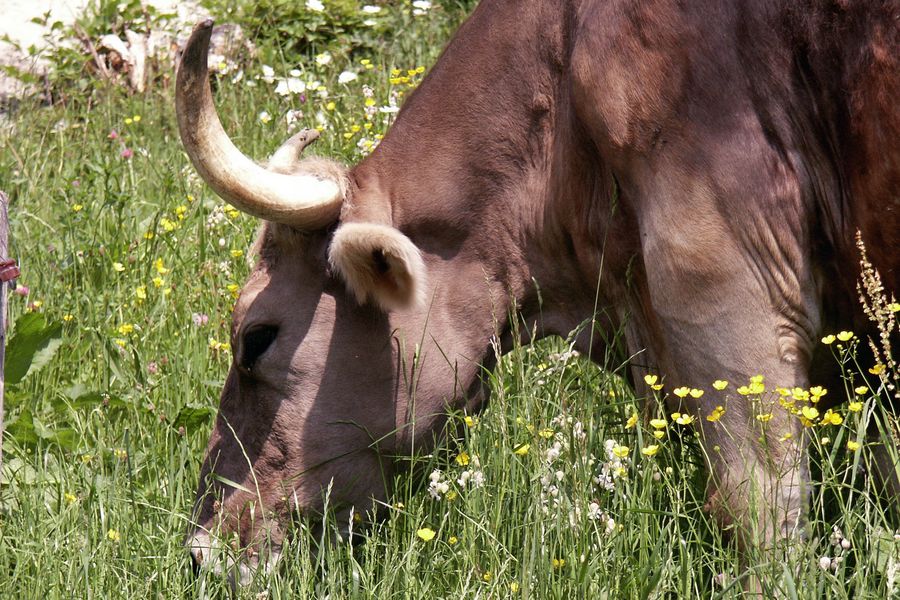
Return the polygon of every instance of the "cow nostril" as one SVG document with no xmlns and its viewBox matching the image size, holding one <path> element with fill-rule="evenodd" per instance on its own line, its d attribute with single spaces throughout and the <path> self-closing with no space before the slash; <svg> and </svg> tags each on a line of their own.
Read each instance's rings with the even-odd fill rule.
<svg viewBox="0 0 900 600">
<path fill-rule="evenodd" d="M 209 557 L 210 549 L 210 540 L 208 536 L 204 534 L 197 534 L 190 538 L 187 544 L 191 558 L 192 566 L 192 570 L 196 576 L 199 572 L 204 562 Z"/>
</svg>

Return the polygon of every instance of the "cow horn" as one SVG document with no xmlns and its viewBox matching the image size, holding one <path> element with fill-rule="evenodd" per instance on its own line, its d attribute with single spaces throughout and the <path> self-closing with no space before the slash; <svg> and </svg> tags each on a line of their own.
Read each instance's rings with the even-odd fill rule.
<svg viewBox="0 0 900 600">
<path fill-rule="evenodd" d="M 185 47 L 178 71 L 176 85 L 176 112 L 181 139 L 190 158 L 199 173 L 218 195 L 238 209 L 261 218 L 309 230 L 326 227 L 338 218 L 343 198 L 343 182 L 306 174 L 282 174 L 265 169 L 238 150 L 223 129 L 215 109 L 209 82 L 207 58 L 213 22 L 208 18 L 195 27 Z"/>
</svg>

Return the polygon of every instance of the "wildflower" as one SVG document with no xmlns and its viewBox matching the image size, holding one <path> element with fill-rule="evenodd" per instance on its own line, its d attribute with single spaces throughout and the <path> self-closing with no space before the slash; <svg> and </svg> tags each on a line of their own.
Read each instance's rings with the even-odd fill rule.
<svg viewBox="0 0 900 600">
<path fill-rule="evenodd" d="M 695 399 L 698 399 L 702 397 L 704 393 L 704 390 L 692 388 L 689 392 L 690 396 Z"/>
<path fill-rule="evenodd" d="M 430 1 L 426 0 L 416 0 L 412 3 L 413 9 L 413 16 L 421 16 L 425 14 L 432 6 Z"/>
<path fill-rule="evenodd" d="M 23 297 L 27 297 L 30 291 L 29 287 L 24 285 L 18 285 L 14 291 L 15 294 Z"/>
<path fill-rule="evenodd" d="M 124 348 L 126 344 L 126 340 L 119 338 L 117 338 L 113 340 L 114 344 L 115 344 L 121 348 Z"/>
<path fill-rule="evenodd" d="M 450 536 L 450 537 L 448 540 L 448 544 L 451 545 L 455 545 L 457 542 L 458 544 L 458 538 L 455 536 Z"/>
<path fill-rule="evenodd" d="M 381 11 L 381 7 L 372 5 L 364 5 L 361 9 L 363 13 L 368 14 L 376 14 Z"/>
<path fill-rule="evenodd" d="M 117 131 L 113 129 L 112 131 L 111 129 L 107 136 L 108 139 L 113 140 L 118 139 L 119 135 Z"/>
<path fill-rule="evenodd" d="M 619 445 L 615 445 L 611 450 L 612 455 L 618 458 L 623 459 L 628 457 L 630 452 L 629 448 L 627 446 Z"/>
<path fill-rule="evenodd" d="M 819 557 L 818 565 L 821 570 L 826 571 L 830 569 L 832 565 L 832 561 L 830 557 L 826 556 Z"/>
<path fill-rule="evenodd" d="M 81 460 L 83 464 L 89 464 L 93 459 L 93 455 L 89 454 L 82 454 L 81 456 Z"/>
<path fill-rule="evenodd" d="M 509 587 L 510 593 L 514 594 L 518 593 L 518 592 L 520 588 L 519 584 L 514 581 L 509 584 Z"/>
<path fill-rule="evenodd" d="M 674 422 L 680 425 L 690 425 L 694 420 L 693 416 L 676 412 L 671 415 Z"/>
<path fill-rule="evenodd" d="M 306 8 L 312 11 L 317 12 L 323 12 L 325 8 L 323 2 L 320 0 L 306 0 Z"/>
<path fill-rule="evenodd" d="M 565 565 L 565 560 L 561 558 L 553 558 L 551 562 L 552 567 L 555 571 L 556 570 L 563 568 Z"/>
<path fill-rule="evenodd" d="M 156 362 L 152 361 L 148 363 L 147 368 L 148 373 L 152 375 L 156 374 L 158 371 L 158 365 Z"/>
<path fill-rule="evenodd" d="M 281 96 L 287 96 L 293 94 L 301 94 L 306 91 L 307 88 L 305 83 L 301 80 L 295 77 L 289 77 L 279 81 L 275 89 L 275 93 Z"/>
<path fill-rule="evenodd" d="M 158 288 L 163 286 L 165 282 L 161 277 L 157 276 L 152 279 L 152 284 L 153 282 L 154 286 Z"/>
<path fill-rule="evenodd" d="M 135 288 L 135 296 L 139 303 L 147 298 L 146 287 L 142 285 Z"/>
<path fill-rule="evenodd" d="M 810 400 L 814 403 L 818 402 L 820 398 L 827 394 L 828 390 L 820 386 L 812 386 L 809 390 L 811 396 Z"/>
<path fill-rule="evenodd" d="M 637 423 L 639 418 L 637 413 L 633 413 L 628 419 L 625 425 L 625 429 L 630 429 L 635 427 Z"/>
<path fill-rule="evenodd" d="M 128 455 L 127 451 L 123 449 L 119 448 L 118 448 L 113 451 L 114 456 L 119 460 L 123 460 L 127 459 Z"/>
<path fill-rule="evenodd" d="M 716 422 L 720 420 L 722 416 L 725 412 L 725 409 L 721 406 L 716 406 L 710 414 L 706 416 L 707 421 L 712 422 Z"/>
<path fill-rule="evenodd" d="M 650 425 L 655 429 L 659 430 L 663 429 L 667 426 L 667 422 L 665 418 L 659 418 L 650 420 Z"/>
<path fill-rule="evenodd" d="M 513 451 L 515 455 L 523 456 L 529 453 L 530 445 L 526 443 L 519 446 Z"/>
<path fill-rule="evenodd" d="M 845 342 L 850 340 L 854 337 L 854 333 L 849 331 L 841 331 L 836 336 L 839 341 Z"/>
<path fill-rule="evenodd" d="M 819 411 L 815 407 L 809 406 L 804 406 L 801 410 L 801 415 L 810 421 L 812 421 L 819 417 Z"/>
<path fill-rule="evenodd" d="M 470 457 L 467 452 L 463 451 L 458 454 L 455 459 L 456 463 L 462 466 L 467 466 L 470 461 Z"/>
<path fill-rule="evenodd" d="M 791 433 L 787 433 L 785 434 L 779 438 L 779 441 L 784 442 L 789 440 L 793 438 L 793 434 Z"/>
<path fill-rule="evenodd" d="M 644 447 L 641 451 L 642 454 L 648 457 L 652 457 L 658 453 L 659 447 L 658 445 L 651 445 Z"/>
<path fill-rule="evenodd" d="M 327 65 L 327 64 L 331 63 L 332 59 L 332 55 L 328 52 L 324 52 L 315 56 L 315 61 L 318 65 L 323 66 Z M 310 1 L 316 1 L 312 0 Z"/>
<path fill-rule="evenodd" d="M 258 116 L 258 120 L 264 124 L 268 124 L 272 119 L 271 115 L 266 111 L 264 110 L 260 112 Z"/>
<path fill-rule="evenodd" d="M 737 392 L 741 395 L 745 395 L 745 396 L 750 394 L 750 388 L 747 386 L 741 386 L 737 388 Z"/>
<path fill-rule="evenodd" d="M 853 412 L 860 412 L 863 407 L 863 403 L 859 401 L 851 401 L 847 406 L 848 411 Z"/>
<path fill-rule="evenodd" d="M 470 428 L 474 428 L 477 424 L 477 423 L 473 417 L 466 415 L 464 418 L 464 422 L 466 426 Z"/>
<path fill-rule="evenodd" d="M 120 154 L 122 158 L 127 160 L 128 159 L 132 158 L 134 153 L 131 149 L 126 147 L 122 150 Z"/>
<path fill-rule="evenodd" d="M 689 388 L 685 387 L 678 387 L 673 390 L 673 394 L 680 398 L 683 398 L 687 396 L 690 390 Z"/>
<path fill-rule="evenodd" d="M 773 415 L 770 411 L 769 413 L 760 414 L 756 415 L 756 419 L 762 423 L 766 423 L 772 419 Z"/>
<path fill-rule="evenodd" d="M 74 318 L 74 316 L 70 314 L 65 314 L 63 317 L 63 321 L 66 322 L 71 322 Z"/>
<path fill-rule="evenodd" d="M 665 431 L 659 430 L 652 432 L 653 437 L 657 439 L 661 439 L 666 436 L 665 435 Z"/>
<path fill-rule="evenodd" d="M 120 539 L 120 535 L 118 531 L 114 529 L 109 529 L 107 532 L 107 537 L 110 541 L 114 542 L 118 542 Z"/>
<path fill-rule="evenodd" d="M 645 382 L 648 386 L 652 386 L 656 384 L 658 379 L 657 375 L 648 374 L 644 376 L 644 380 Z"/>
<path fill-rule="evenodd" d="M 439 469 L 435 469 L 429 476 L 430 481 L 428 490 L 431 497 L 436 500 L 440 500 L 449 490 L 449 484 L 443 478 L 443 474 Z"/>
<path fill-rule="evenodd" d="M 900 312 L 900 303 L 894 302 L 887 304 L 887 308 L 890 312 L 897 313 L 895 312 Z"/>
<path fill-rule="evenodd" d="M 118 333 L 123 336 L 131 334 L 134 330 L 134 326 L 129 323 L 124 323 L 117 328 Z"/>
<path fill-rule="evenodd" d="M 847 449 L 854 452 L 860 449 L 861 445 L 857 442 L 855 440 L 851 440 L 847 442 Z"/>
<path fill-rule="evenodd" d="M 870 389 L 866 386 L 859 386 L 854 389 L 854 392 L 858 395 L 865 395 L 869 390 Z"/>
<path fill-rule="evenodd" d="M 71 207 L 73 212 L 78 212 L 82 210 L 83 209 L 83 205 L 78 203 L 74 203 Z"/>
<path fill-rule="evenodd" d="M 552 429 L 548 428 L 544 428 L 539 431 L 538 435 L 543 438 L 548 439 L 552 438 L 554 436 L 554 432 Z"/>
<path fill-rule="evenodd" d="M 358 78 L 358 76 L 355 72 L 349 71 L 344 71 L 340 73 L 338 78 L 338 82 L 342 84 L 350 83 Z"/>
<path fill-rule="evenodd" d="M 869 372 L 874 375 L 881 375 L 885 370 L 885 365 L 880 363 L 876 363 L 873 367 L 869 369 Z"/>
<path fill-rule="evenodd" d="M 123 264 L 119 262 L 113 262 L 112 265 L 113 270 L 117 272 L 121 272 L 125 271 L 125 268 Z"/>
<path fill-rule="evenodd" d="M 187 207 L 184 205 L 180 205 L 175 208 L 174 214 L 178 220 L 183 220 L 187 211 Z"/>
<path fill-rule="evenodd" d="M 728 381 L 724 380 L 715 380 L 712 385 L 714 389 L 720 391 L 725 389 L 728 385 Z"/>
<path fill-rule="evenodd" d="M 164 262 L 162 258 L 157 258 L 154 262 L 153 266 L 159 275 L 164 275 L 170 272 L 170 269 L 165 267 Z"/>
<path fill-rule="evenodd" d="M 77 496 L 71 493 L 67 492 L 64 495 L 64 499 L 66 503 L 71 505 L 77 501 Z"/>
<path fill-rule="evenodd" d="M 822 343 L 826 345 L 831 345 L 836 340 L 835 335 L 827 335 L 821 339 Z"/>
<path fill-rule="evenodd" d="M 823 425 L 833 424 L 834 425 L 840 425 L 843 421 L 843 419 L 839 413 L 835 412 L 831 409 L 828 409 L 823 416 L 821 423 Z"/>
</svg>

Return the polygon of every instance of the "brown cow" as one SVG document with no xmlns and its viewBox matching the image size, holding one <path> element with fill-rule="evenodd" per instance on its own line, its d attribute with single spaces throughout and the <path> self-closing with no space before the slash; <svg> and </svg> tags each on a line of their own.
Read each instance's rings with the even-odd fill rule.
<svg viewBox="0 0 900 600">
<path fill-rule="evenodd" d="M 191 550 L 197 562 L 209 561 L 211 528 L 239 533 L 242 544 L 277 555 L 289 514 L 318 514 L 327 489 L 333 506 L 364 511 L 388 497 L 397 457 L 434 446 L 450 411 L 478 412 L 486 402 L 479 374 L 494 361 L 493 339 L 506 349 L 513 343 L 509 315 L 518 310 L 543 335 L 568 334 L 588 320 L 577 347 L 589 356 L 602 356 L 603 335 L 624 326 L 629 353 L 642 355 L 632 374 L 639 387 L 647 367 L 670 383 L 706 390 L 702 399 L 673 400 L 672 409 L 704 415 L 723 398 L 709 386 L 717 378 L 741 382 L 758 373 L 774 384 L 803 387 L 832 360 L 816 348 L 823 331 L 869 329 L 854 299 L 859 257 L 852 240 L 859 229 L 889 290 L 898 290 L 900 222 L 900 32 L 897 2 L 596 0 L 484 0 L 462 26 L 373 154 L 349 170 L 321 159 L 297 160 L 307 137 L 291 139 L 264 169 L 241 154 L 224 134 L 213 107 L 205 64 L 211 22 L 199 24 L 187 45 L 178 78 L 177 109 L 183 143 L 201 175 L 228 203 L 266 220 L 258 241 L 259 259 L 234 310 L 233 358 L 202 472 Z M 701 428 L 712 474 L 708 506 L 721 521 L 744 523 L 745 537 L 768 540 L 791 534 L 803 523 L 805 474 L 801 426 L 788 412 L 776 412 L 760 441 L 749 401 L 735 396 L 721 422 Z"/>
</svg>

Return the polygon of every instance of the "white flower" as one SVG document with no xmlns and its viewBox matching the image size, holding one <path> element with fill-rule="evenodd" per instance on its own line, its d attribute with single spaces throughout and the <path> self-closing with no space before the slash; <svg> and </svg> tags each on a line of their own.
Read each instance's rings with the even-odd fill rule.
<svg viewBox="0 0 900 600">
<path fill-rule="evenodd" d="M 412 3 L 413 9 L 414 7 L 413 14 L 419 16 L 423 15 L 432 7 L 431 2 L 426 0 L 416 0 Z"/>
<path fill-rule="evenodd" d="M 609 517 L 607 520 L 606 525 L 606 532 L 607 534 L 611 534 L 615 531 L 616 525 L 616 524 L 613 518 Z"/>
<path fill-rule="evenodd" d="M 332 60 L 332 55 L 328 52 L 324 52 L 319 54 L 315 56 L 315 61 L 318 65 L 323 66 L 329 64 Z"/>
<path fill-rule="evenodd" d="M 345 84 L 351 82 L 357 79 L 358 75 L 354 72 L 350 71 L 343 71 L 338 78 L 338 83 Z"/>
<path fill-rule="evenodd" d="M 303 72 L 298 69 L 291 69 L 288 74 L 292 77 L 301 77 Z"/>
<path fill-rule="evenodd" d="M 362 7 L 362 12 L 368 14 L 376 14 L 380 12 L 381 11 L 381 7 L 372 5 L 366 5 Z"/>
<path fill-rule="evenodd" d="M 262 79 L 267 83 L 272 83 L 274 80 L 274 70 L 271 66 L 263 65 L 262 68 Z"/>
<path fill-rule="evenodd" d="M 604 516 L 599 504 L 596 502 L 590 502 L 588 509 L 588 518 L 591 520 L 597 520 Z"/>
<path fill-rule="evenodd" d="M 378 22 L 373 19 L 367 19 L 363 21 L 363 25 L 367 27 L 373 27 L 378 24 L 376 23 Z"/>
<path fill-rule="evenodd" d="M 266 124 L 270 122 L 272 118 L 270 114 L 266 111 L 263 111 L 259 113 L 258 118 L 262 123 Z"/>
<path fill-rule="evenodd" d="M 274 92 L 282 96 L 286 96 L 292 94 L 299 94 L 306 91 L 306 85 L 302 80 L 292 77 L 280 80 Z"/>
<path fill-rule="evenodd" d="M 827 556 L 823 556 L 819 559 L 818 564 L 821 569 L 825 571 L 829 570 L 831 568 L 832 562 L 831 558 Z"/>
<path fill-rule="evenodd" d="M 300 120 L 303 116 L 303 112 L 300 110 L 292 109 L 288 110 L 285 116 L 286 123 L 288 130 L 293 130 L 298 124 Z"/>
<path fill-rule="evenodd" d="M 323 12 L 325 7 L 321 0 L 307 0 L 306 5 L 307 9 L 317 12 Z"/>
</svg>

